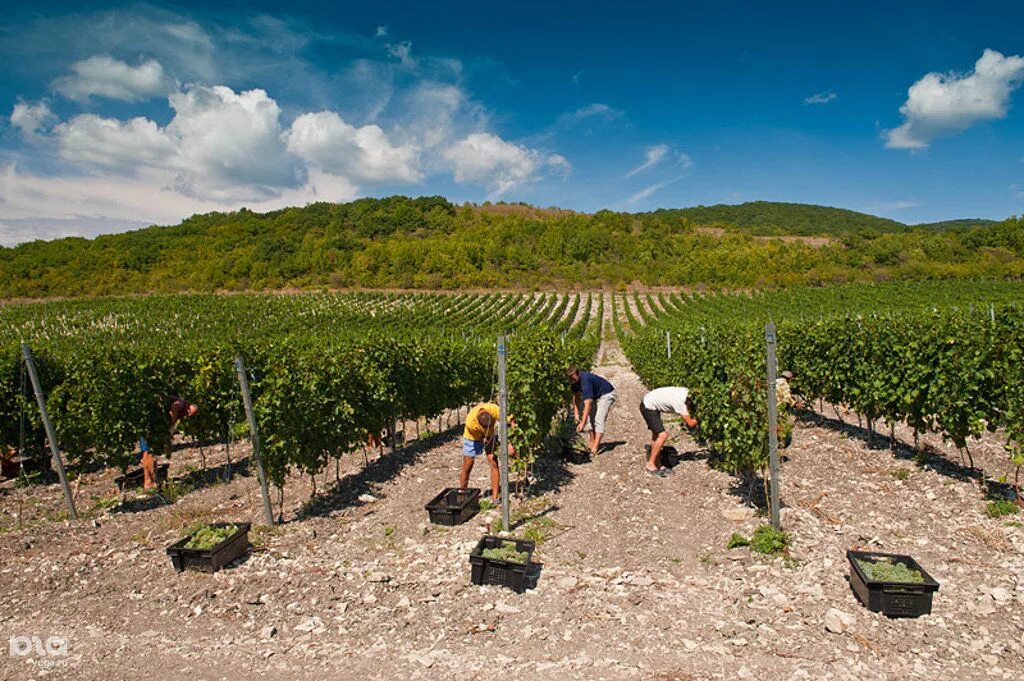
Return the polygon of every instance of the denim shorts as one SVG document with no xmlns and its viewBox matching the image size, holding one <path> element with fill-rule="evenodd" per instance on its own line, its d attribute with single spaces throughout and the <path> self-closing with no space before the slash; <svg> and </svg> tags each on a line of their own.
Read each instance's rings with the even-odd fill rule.
<svg viewBox="0 0 1024 681">
<path fill-rule="evenodd" d="M 485 449 L 485 445 L 483 441 L 477 441 L 466 438 L 463 438 L 463 452 L 464 456 L 475 457 L 483 453 Z"/>
</svg>

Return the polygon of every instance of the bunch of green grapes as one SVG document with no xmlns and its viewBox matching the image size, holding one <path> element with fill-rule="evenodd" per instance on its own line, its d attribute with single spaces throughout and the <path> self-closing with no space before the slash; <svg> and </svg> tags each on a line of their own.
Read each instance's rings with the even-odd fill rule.
<svg viewBox="0 0 1024 681">
<path fill-rule="evenodd" d="M 498 547 L 482 550 L 482 556 L 487 559 L 498 560 L 516 563 L 525 564 L 528 558 L 528 554 L 517 550 L 516 543 L 511 541 L 505 541 Z"/>
<path fill-rule="evenodd" d="M 230 524 L 226 526 L 220 527 L 208 525 L 202 527 L 193 533 L 185 547 L 188 549 L 207 550 L 216 546 L 238 531 L 237 525 Z"/>
<path fill-rule="evenodd" d="M 891 562 L 885 559 L 875 561 L 857 560 L 857 563 L 861 570 L 869 581 L 877 582 L 924 583 L 924 577 L 919 570 L 908 568 L 905 564 L 898 562 Z"/>
</svg>

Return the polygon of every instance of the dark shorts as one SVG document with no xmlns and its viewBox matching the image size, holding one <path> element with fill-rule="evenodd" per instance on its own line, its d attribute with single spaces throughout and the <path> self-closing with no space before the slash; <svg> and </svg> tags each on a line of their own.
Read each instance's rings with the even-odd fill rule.
<svg viewBox="0 0 1024 681">
<path fill-rule="evenodd" d="M 641 402 L 640 409 L 641 413 L 648 428 L 655 437 L 665 431 L 665 428 L 663 424 L 661 414 L 659 411 L 648 409 Z"/>
</svg>

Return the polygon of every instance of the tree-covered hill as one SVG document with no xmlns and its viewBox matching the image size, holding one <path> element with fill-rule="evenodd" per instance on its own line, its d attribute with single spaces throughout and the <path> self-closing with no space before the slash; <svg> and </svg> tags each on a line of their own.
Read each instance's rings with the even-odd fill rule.
<svg viewBox="0 0 1024 681">
<path fill-rule="evenodd" d="M 606 211 L 590 214 L 518 204 L 455 205 L 440 197 L 393 198 L 363 199 L 344 204 L 320 203 L 261 214 L 246 210 L 193 216 L 176 226 L 158 226 L 94 239 L 70 238 L 0 249 L 0 298 L 97 295 L 146 292 L 244 290 L 290 287 L 385 287 L 426 288 L 663 285 L 757 287 L 881 280 L 968 277 L 1020 277 L 1024 272 L 1024 221 L 1016 218 L 980 226 L 913 227 L 849 211 L 796 204 L 759 203 L 631 214 Z"/>
<path fill-rule="evenodd" d="M 896 221 L 850 210 L 807 204 L 756 201 L 736 205 L 724 204 L 677 209 L 665 209 L 661 211 L 704 225 L 720 224 L 749 229 L 753 234 L 762 235 L 776 234 L 781 235 L 834 236 L 845 232 L 871 230 L 882 232 L 904 232 L 912 226 Z M 914 225 L 919 228 L 938 230 L 993 225 L 997 221 L 980 219 L 960 219 Z"/>
<path fill-rule="evenodd" d="M 915 225 L 915 227 L 937 230 L 955 229 L 977 227 L 983 227 L 998 224 L 998 221 L 983 219 L 955 219 L 929 223 L 923 223 Z"/>
<path fill-rule="evenodd" d="M 659 212 L 686 219 L 702 225 L 719 224 L 751 229 L 755 234 L 824 235 L 834 235 L 850 231 L 871 230 L 886 232 L 906 231 L 907 225 L 899 222 L 849 210 L 816 205 L 760 201 L 754 201 L 736 205 L 724 204 L 677 209 L 664 209 Z"/>
</svg>

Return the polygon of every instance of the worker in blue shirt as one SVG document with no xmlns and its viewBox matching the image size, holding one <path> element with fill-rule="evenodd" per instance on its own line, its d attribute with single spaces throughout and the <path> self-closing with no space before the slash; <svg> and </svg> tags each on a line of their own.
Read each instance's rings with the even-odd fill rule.
<svg viewBox="0 0 1024 681">
<path fill-rule="evenodd" d="M 596 455 L 600 449 L 610 409 L 616 400 L 615 388 L 609 381 L 591 372 L 581 371 L 575 367 L 570 367 L 567 371 L 567 375 L 572 385 L 574 415 L 577 421 L 577 433 L 589 431 L 588 445 L 592 455 Z"/>
</svg>

